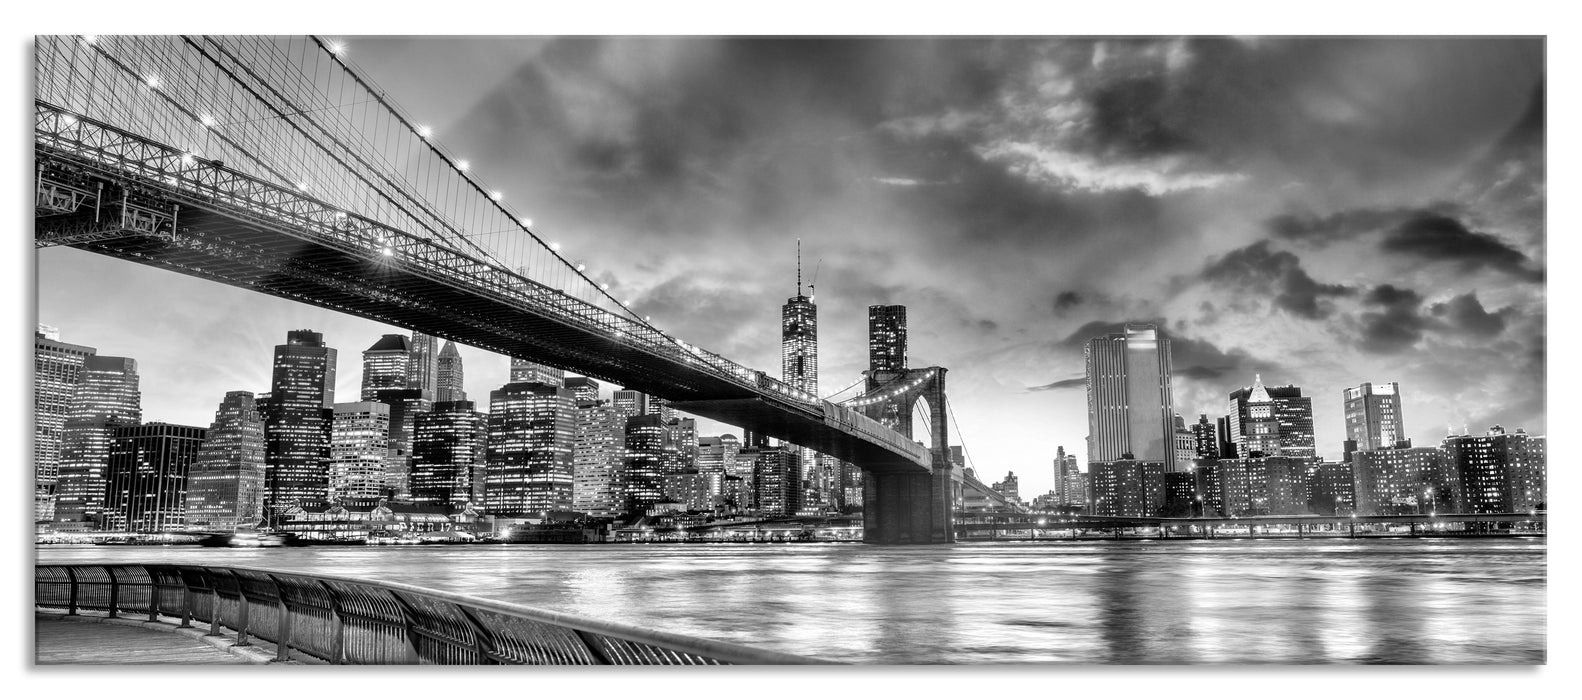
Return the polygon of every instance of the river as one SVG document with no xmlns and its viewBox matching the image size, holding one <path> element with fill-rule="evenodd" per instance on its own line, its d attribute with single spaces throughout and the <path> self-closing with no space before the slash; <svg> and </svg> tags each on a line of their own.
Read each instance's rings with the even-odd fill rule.
<svg viewBox="0 0 1582 700">
<path fill-rule="evenodd" d="M 1246 664 L 1273 663 L 1538 664 L 1546 659 L 1546 544 L 1542 539 L 1483 539 L 1102 541 L 1098 542 L 1005 542 L 906 547 L 827 544 L 495 545 L 217 549 L 188 546 L 47 546 L 36 549 L 38 561 L 194 563 L 285 569 L 386 580 L 839 661 L 870 664 Z"/>
</svg>

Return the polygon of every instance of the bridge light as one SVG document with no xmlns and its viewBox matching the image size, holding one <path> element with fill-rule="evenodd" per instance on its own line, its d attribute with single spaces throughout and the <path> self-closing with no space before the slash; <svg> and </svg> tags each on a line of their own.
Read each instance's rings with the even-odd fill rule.
<svg viewBox="0 0 1582 700">
<path fill-rule="evenodd" d="M 531 228 L 533 224 L 533 219 L 525 217 L 520 220 L 521 225 L 526 228 Z"/>
<path fill-rule="evenodd" d="M 98 39 L 98 35 L 83 35 L 83 41 L 87 44 L 92 45 L 96 43 Z"/>
<path fill-rule="evenodd" d="M 217 125 L 217 119 L 211 115 L 206 114 L 200 117 L 200 123 L 206 128 L 211 128 Z"/>
<path fill-rule="evenodd" d="M 194 161 L 194 156 L 190 153 L 183 153 L 180 158 L 180 161 L 185 165 L 191 165 Z"/>
<path fill-rule="evenodd" d="M 328 44 L 328 50 L 333 54 L 338 56 L 342 54 L 346 47 L 343 42 L 333 41 Z"/>
<path fill-rule="evenodd" d="M 77 119 L 73 115 L 67 114 L 62 116 L 62 122 L 67 126 L 72 126 L 77 123 Z"/>
<path fill-rule="evenodd" d="M 495 201 L 500 201 L 504 194 L 500 191 L 492 191 L 490 194 L 491 199 Z"/>
<path fill-rule="evenodd" d="M 585 264 L 578 263 L 576 267 L 576 271 L 580 272 L 584 271 L 586 268 Z"/>
<path fill-rule="evenodd" d="M 601 283 L 600 288 L 605 291 L 609 291 L 609 284 L 607 283 Z"/>
<path fill-rule="evenodd" d="M 425 125 L 419 125 L 416 129 L 417 134 L 422 138 L 427 139 L 432 136 L 433 132 L 432 127 Z"/>
<path fill-rule="evenodd" d="M 148 86 L 152 88 L 157 89 L 161 87 L 161 81 L 158 76 L 150 75 L 145 77 L 145 81 Z"/>
<path fill-rule="evenodd" d="M 390 247 L 385 247 L 383 250 L 383 254 L 386 256 L 393 256 L 393 249 Z"/>
<path fill-rule="evenodd" d="M 460 171 L 464 172 L 468 171 L 470 165 L 467 160 L 460 160 L 456 162 L 456 166 Z"/>
<path fill-rule="evenodd" d="M 630 307 L 633 302 L 634 301 L 628 299 L 622 302 L 622 305 L 625 306 Z"/>
<path fill-rule="evenodd" d="M 558 242 L 551 242 L 548 247 L 553 251 L 557 252 L 562 248 Z"/>
</svg>

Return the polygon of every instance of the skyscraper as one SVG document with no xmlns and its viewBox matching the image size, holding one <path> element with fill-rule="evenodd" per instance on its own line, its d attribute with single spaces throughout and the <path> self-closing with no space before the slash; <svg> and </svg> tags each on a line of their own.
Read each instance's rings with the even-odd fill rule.
<svg viewBox="0 0 1582 700">
<path fill-rule="evenodd" d="M 627 418 L 624 427 L 624 449 L 622 467 L 619 478 L 623 511 L 640 514 L 649 506 L 664 499 L 664 478 L 667 472 L 667 452 L 674 452 L 673 435 L 658 414 L 645 414 Z"/>
<path fill-rule="evenodd" d="M 1218 442 L 1216 436 L 1215 424 L 1210 422 L 1205 414 L 1200 414 L 1200 420 L 1191 426 L 1194 439 L 1194 456 L 1198 459 L 1214 459 L 1218 457 Z"/>
<path fill-rule="evenodd" d="M 1067 454 L 1062 446 L 1058 446 L 1055 461 L 1055 490 L 1057 507 L 1081 509 L 1087 503 L 1083 478 L 1076 455 Z"/>
<path fill-rule="evenodd" d="M 792 388 L 817 398 L 819 389 L 818 358 L 817 309 L 812 297 L 802 294 L 800 245 L 798 241 L 797 270 L 797 288 L 795 296 L 789 298 L 782 308 L 782 380 Z M 825 460 L 814 450 L 799 447 L 799 461 L 802 466 L 804 506 L 819 507 L 834 505 L 830 496 L 830 480 Z"/>
<path fill-rule="evenodd" d="M 363 353 L 362 379 L 360 401 L 375 401 L 379 390 L 408 388 L 410 379 L 412 352 L 407 336 L 398 334 L 385 334 Z"/>
<path fill-rule="evenodd" d="M 1316 456 L 1311 398 L 1302 396 L 1300 388 L 1295 386 L 1265 387 L 1261 380 L 1261 375 L 1255 375 L 1254 385 L 1236 390 L 1229 395 L 1229 425 L 1232 441 L 1236 443 L 1238 456 L 1249 457 L 1257 453 L 1265 456 L 1312 457 Z"/>
<path fill-rule="evenodd" d="M 753 467 L 754 498 L 756 507 L 764 517 L 793 517 L 803 506 L 801 489 L 802 481 L 799 451 L 788 445 L 757 449 Z"/>
<path fill-rule="evenodd" d="M 412 459 L 414 430 L 416 417 L 431 410 L 432 404 L 422 390 L 415 388 L 392 388 L 376 390 L 372 400 L 389 406 L 389 453 L 386 463 L 386 490 L 390 498 L 397 500 L 405 500 L 410 496 L 409 481 Z"/>
<path fill-rule="evenodd" d="M 1364 451 L 1395 447 L 1397 443 L 1406 440 L 1400 392 L 1398 383 L 1390 382 L 1380 384 L 1364 383 L 1357 387 L 1345 389 L 1343 393 L 1346 431 L 1346 438 L 1356 442 L 1355 450 Z"/>
<path fill-rule="evenodd" d="M 136 425 L 141 422 L 140 393 L 136 361 L 129 358 L 93 355 L 85 357 L 79 383 L 74 391 L 62 432 L 56 496 L 55 520 L 60 523 L 98 523 L 103 514 L 108 464 L 115 430 L 120 427 Z"/>
<path fill-rule="evenodd" d="M 115 430 L 109 461 L 105 510 L 105 529 L 128 532 L 169 532 L 184 529 L 189 472 L 205 439 L 205 428 L 156 423 L 120 427 Z"/>
<path fill-rule="evenodd" d="M 504 517 L 526 517 L 544 512 L 571 509 L 574 477 L 572 455 L 575 426 L 574 402 L 571 391 L 559 385 L 536 382 L 512 382 L 492 392 L 488 419 L 484 498 L 485 510 L 494 515 Z"/>
<path fill-rule="evenodd" d="M 410 480 L 410 498 L 414 503 L 452 507 L 475 502 L 475 479 L 481 482 L 487 447 L 486 416 L 477 412 L 471 401 L 436 402 L 431 411 L 415 415 Z"/>
<path fill-rule="evenodd" d="M 405 386 L 422 391 L 424 397 L 431 402 L 437 400 L 439 373 L 439 355 L 438 338 L 414 330 L 411 335 L 407 382 Z"/>
<path fill-rule="evenodd" d="M 62 435 L 73 394 L 80 381 L 86 358 L 96 354 L 96 348 L 60 342 L 58 331 L 43 325 L 35 335 L 34 416 L 35 422 L 34 453 L 35 520 L 46 521 L 53 519 L 56 481 L 58 477 Z"/>
<path fill-rule="evenodd" d="M 1089 428 L 1088 459 L 1090 464 L 1125 459 L 1162 463 L 1167 470 L 1174 469 L 1174 413 L 1171 389 L 1171 357 L 1169 339 L 1161 337 L 1155 325 L 1127 323 L 1122 332 L 1091 339 L 1085 349 Z"/>
<path fill-rule="evenodd" d="M 371 504 L 388 495 L 388 461 L 390 457 L 390 406 L 376 401 L 335 403 L 331 433 L 327 495 L 331 502 Z"/>
<path fill-rule="evenodd" d="M 322 334 L 308 329 L 288 332 L 287 344 L 275 346 L 270 394 L 263 413 L 265 422 L 267 507 L 271 512 L 279 513 L 300 502 L 326 499 L 328 484 L 329 439 L 334 405 L 336 350 L 325 345 Z"/>
<path fill-rule="evenodd" d="M 436 367 L 436 388 L 434 394 L 434 403 L 467 401 L 464 388 L 464 371 L 462 359 L 454 342 L 447 340 L 439 354 Z"/>
<path fill-rule="evenodd" d="M 869 309 L 869 371 L 900 371 L 907 367 L 907 330 L 906 307 L 902 305 L 871 305 Z"/>
<path fill-rule="evenodd" d="M 186 504 L 186 523 L 189 530 L 235 531 L 239 526 L 256 524 L 262 519 L 265 475 L 265 444 L 263 419 L 252 392 L 231 391 L 226 393 L 206 434 L 206 439 L 188 473 Z"/>
<path fill-rule="evenodd" d="M 613 517 L 619 515 L 624 507 L 619 480 L 623 465 L 627 417 L 606 401 L 582 401 L 577 401 L 573 457 L 573 489 L 572 510 L 600 517 Z"/>
<path fill-rule="evenodd" d="M 520 358 L 511 358 L 510 373 L 510 383 L 534 382 L 557 386 L 563 385 L 565 378 L 565 371 Z"/>
<path fill-rule="evenodd" d="M 578 405 L 595 403 L 599 400 L 600 388 L 600 383 L 591 378 L 582 376 L 567 377 L 563 385 L 572 392 L 574 398 Z"/>
<path fill-rule="evenodd" d="M 643 393 L 635 390 L 619 389 L 613 392 L 612 406 L 626 418 L 650 413 L 650 404 L 647 396 Z"/>
</svg>

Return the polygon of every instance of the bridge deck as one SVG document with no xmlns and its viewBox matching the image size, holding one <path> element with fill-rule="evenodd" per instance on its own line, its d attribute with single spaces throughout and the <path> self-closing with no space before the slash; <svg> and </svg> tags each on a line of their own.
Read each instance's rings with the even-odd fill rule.
<svg viewBox="0 0 1582 700">
<path fill-rule="evenodd" d="M 137 665 L 164 664 L 195 665 L 247 665 L 255 663 L 248 658 L 228 652 L 193 637 L 177 633 L 173 627 L 95 617 L 68 616 L 38 613 L 35 617 L 35 664 L 40 665 Z"/>
</svg>

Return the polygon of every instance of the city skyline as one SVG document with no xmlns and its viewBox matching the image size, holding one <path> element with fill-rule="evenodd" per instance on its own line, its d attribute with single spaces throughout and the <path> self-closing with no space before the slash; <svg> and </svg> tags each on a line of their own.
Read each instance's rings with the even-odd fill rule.
<svg viewBox="0 0 1582 700">
<path fill-rule="evenodd" d="M 1318 455 L 1337 459 L 1344 436 L 1341 392 L 1365 382 L 1400 383 L 1409 438 L 1431 445 L 1447 432 L 1499 424 L 1544 434 L 1543 44 L 1532 40 L 1339 39 L 760 41 L 697 39 L 536 39 L 517 41 L 353 38 L 348 56 L 525 212 L 536 226 L 667 330 L 759 370 L 777 367 L 779 311 L 793 276 L 795 238 L 818 269 L 823 388 L 853 383 L 866 363 L 866 307 L 880 303 L 908 307 L 910 364 L 951 370 L 951 401 L 971 462 L 986 481 L 1014 470 L 1028 495 L 1053 489 L 1047 466 L 1058 445 L 1086 452 L 1081 346 L 1129 321 L 1158 323 L 1174 345 L 1176 413 L 1222 415 L 1227 395 L 1261 374 L 1268 385 L 1298 384 L 1312 398 Z M 68 250 L 39 251 L 39 321 L 61 329 L 61 340 L 140 360 L 148 419 L 206 426 L 225 391 L 268 389 L 266 352 L 287 329 L 312 328 L 345 354 L 401 329 Z M 508 360 L 461 345 L 470 396 L 504 385 Z M 355 353 L 339 366 L 338 401 L 356 394 Z M 167 337 L 187 338 L 195 356 L 168 356 Z M 689 105 L 706 110 L 714 129 L 687 119 Z M 534 106 L 514 98 L 529 87 L 546 98 Z M 1030 121 L 1030 113 L 1063 116 L 1057 127 Z M 1206 95 L 1216 111 L 1191 106 Z"/>
</svg>

